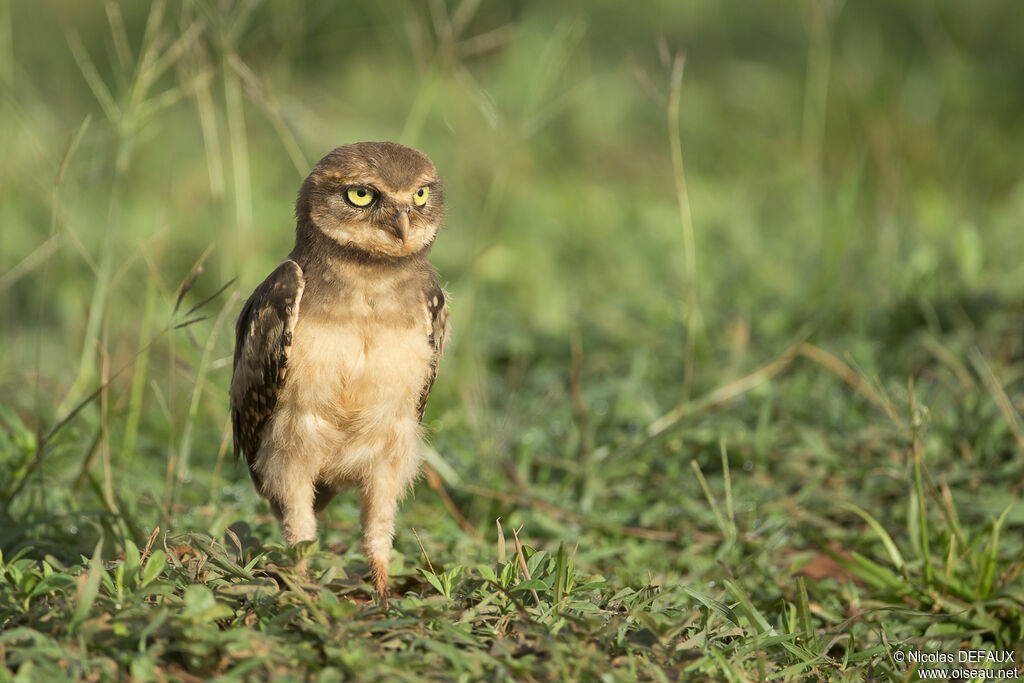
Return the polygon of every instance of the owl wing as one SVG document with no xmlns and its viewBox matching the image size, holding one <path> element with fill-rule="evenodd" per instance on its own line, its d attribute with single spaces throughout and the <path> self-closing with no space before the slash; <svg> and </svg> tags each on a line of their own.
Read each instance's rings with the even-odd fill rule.
<svg viewBox="0 0 1024 683">
<path fill-rule="evenodd" d="M 430 321 L 430 329 L 429 340 L 432 350 L 429 372 L 424 386 L 420 393 L 418 405 L 418 413 L 420 421 L 422 421 L 427 401 L 435 379 L 440 358 L 449 333 L 447 296 L 434 277 L 432 277 L 424 290 L 426 311 Z"/>
<path fill-rule="evenodd" d="M 235 459 L 242 452 L 245 456 L 255 483 L 259 488 L 260 482 L 254 469 L 255 459 L 260 447 L 263 430 L 276 405 L 279 392 L 284 383 L 295 324 L 298 318 L 300 302 L 305 284 L 302 270 L 296 262 L 290 259 L 285 261 L 259 285 L 244 305 L 237 321 L 233 368 L 230 397 Z"/>
</svg>

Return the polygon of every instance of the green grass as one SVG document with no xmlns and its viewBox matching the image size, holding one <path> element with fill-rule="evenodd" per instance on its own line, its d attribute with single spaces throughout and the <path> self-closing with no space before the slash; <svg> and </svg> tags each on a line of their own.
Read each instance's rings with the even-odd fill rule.
<svg viewBox="0 0 1024 683">
<path fill-rule="evenodd" d="M 287 2 L 52 3 L 0 2 L 0 296 L 0 680 L 193 680 L 211 678 L 614 680 L 915 680 L 918 671 L 900 653 L 1014 650 L 1024 660 L 1024 278 L 1020 149 L 1024 149 L 1022 19 L 1015 3 L 677 3 L 370 3 L 310 4 L 303 13 Z M 358 550 L 358 502 L 340 495 L 323 518 L 320 544 L 286 550 L 270 512 L 232 458 L 227 407 L 234 321 L 242 300 L 292 245 L 292 203 L 304 174 L 332 146 L 362 139 L 393 139 L 428 152 L 445 179 L 450 211 L 432 256 L 452 297 L 453 334 L 427 413 L 430 474 L 402 506 L 392 571 L 396 596 L 388 613 L 375 603 Z"/>
</svg>

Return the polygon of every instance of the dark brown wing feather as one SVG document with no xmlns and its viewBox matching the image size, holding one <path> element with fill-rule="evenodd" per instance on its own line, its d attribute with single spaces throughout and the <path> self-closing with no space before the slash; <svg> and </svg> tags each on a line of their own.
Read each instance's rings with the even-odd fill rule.
<svg viewBox="0 0 1024 683">
<path fill-rule="evenodd" d="M 445 292 L 433 277 L 424 292 L 427 310 L 431 323 L 429 342 L 433 350 L 428 378 L 420 394 L 418 406 L 418 418 L 422 421 L 427 401 L 437 373 L 438 364 L 449 332 L 448 321 L 448 309 Z"/>
<path fill-rule="evenodd" d="M 295 261 L 286 260 L 259 285 L 244 305 L 236 324 L 236 337 L 230 397 L 235 459 L 241 453 L 245 455 L 254 482 L 259 489 L 261 483 L 254 469 L 255 459 L 260 447 L 263 430 L 276 405 L 279 392 L 284 383 L 291 344 L 305 282 L 301 268 Z"/>
</svg>

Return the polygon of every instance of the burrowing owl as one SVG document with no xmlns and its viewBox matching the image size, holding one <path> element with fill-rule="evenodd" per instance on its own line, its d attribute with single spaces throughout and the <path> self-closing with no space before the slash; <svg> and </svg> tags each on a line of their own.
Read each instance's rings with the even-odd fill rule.
<svg viewBox="0 0 1024 683">
<path fill-rule="evenodd" d="M 296 204 L 296 242 L 291 254 L 254 290 L 238 317 L 230 398 L 236 455 L 244 452 L 254 484 L 282 524 L 284 540 L 291 545 L 317 537 L 316 515 L 340 489 L 355 485 L 361 490 L 362 549 L 369 563 L 375 587 L 386 604 L 388 592 L 388 569 L 398 501 L 416 476 L 420 465 L 420 424 L 448 331 L 446 296 L 427 257 L 439 229 L 443 212 L 443 190 L 434 166 L 422 152 L 389 142 L 369 142 L 341 146 L 324 156 L 303 183 Z"/>
</svg>

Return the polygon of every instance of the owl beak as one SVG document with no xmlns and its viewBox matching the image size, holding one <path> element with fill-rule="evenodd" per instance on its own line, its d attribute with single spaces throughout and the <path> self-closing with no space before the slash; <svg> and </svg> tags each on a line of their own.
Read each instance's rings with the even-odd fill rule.
<svg viewBox="0 0 1024 683">
<path fill-rule="evenodd" d="M 391 221 L 385 224 L 384 229 L 404 243 L 410 227 L 409 216 L 410 207 L 404 206 L 399 208 L 396 214 Z"/>
</svg>

